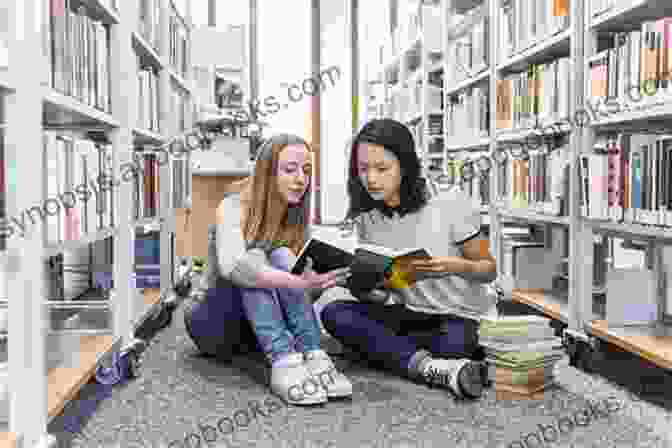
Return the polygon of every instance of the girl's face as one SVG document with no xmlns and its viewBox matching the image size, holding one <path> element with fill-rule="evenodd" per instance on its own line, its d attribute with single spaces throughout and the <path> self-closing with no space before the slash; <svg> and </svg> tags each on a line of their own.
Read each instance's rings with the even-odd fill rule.
<svg viewBox="0 0 672 448">
<path fill-rule="evenodd" d="M 311 154 L 304 145 L 298 144 L 286 146 L 279 154 L 276 176 L 277 180 L 277 188 L 281 198 L 289 205 L 295 205 L 299 204 L 308 188 L 312 171 L 312 159 Z"/>
<path fill-rule="evenodd" d="M 397 207 L 400 203 L 400 189 L 402 177 L 400 164 L 398 158 L 390 151 L 379 145 L 367 143 L 359 143 L 357 150 L 357 173 L 362 184 L 374 200 L 383 200 L 388 207 Z"/>
</svg>

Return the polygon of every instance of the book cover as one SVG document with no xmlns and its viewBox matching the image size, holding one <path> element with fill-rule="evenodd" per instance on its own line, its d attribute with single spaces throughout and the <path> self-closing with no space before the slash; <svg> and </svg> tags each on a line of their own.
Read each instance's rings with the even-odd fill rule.
<svg viewBox="0 0 672 448">
<path fill-rule="evenodd" d="M 313 271 L 323 273 L 336 269 L 346 267 L 351 267 L 350 286 L 356 289 L 372 289 L 380 286 L 384 279 L 388 280 L 387 287 L 398 288 L 403 288 L 418 280 L 407 273 L 406 267 L 408 262 L 422 258 L 430 258 L 429 253 L 423 249 L 407 249 L 397 250 L 375 245 L 361 245 L 355 249 L 354 253 L 316 238 L 311 238 L 304 246 L 299 254 L 291 272 L 297 275 L 304 271 L 308 257 L 313 260 Z"/>
<path fill-rule="evenodd" d="M 316 273 L 325 273 L 332 270 L 349 266 L 351 265 L 354 259 L 354 254 L 348 251 L 316 238 L 311 238 L 304 246 L 299 254 L 295 263 L 290 272 L 293 274 L 298 275 L 303 272 L 306 266 L 308 258 L 311 258 L 313 263 L 312 268 Z"/>
</svg>

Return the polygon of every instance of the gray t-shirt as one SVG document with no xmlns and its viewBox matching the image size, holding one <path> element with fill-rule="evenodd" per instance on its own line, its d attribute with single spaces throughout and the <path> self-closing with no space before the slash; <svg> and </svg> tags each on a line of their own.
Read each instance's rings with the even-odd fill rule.
<svg viewBox="0 0 672 448">
<path fill-rule="evenodd" d="M 208 287 L 214 287 L 222 279 L 232 283 L 236 286 L 250 288 L 255 286 L 257 276 L 266 269 L 270 269 L 268 258 L 264 250 L 260 248 L 247 249 L 247 244 L 243 237 L 240 223 L 241 217 L 241 202 L 240 193 L 226 193 L 223 199 L 223 204 L 225 211 L 224 222 L 210 225 L 208 231 L 208 261 L 206 278 Z"/>
<path fill-rule="evenodd" d="M 479 234 L 481 221 L 480 211 L 468 196 L 457 187 L 432 197 L 424 208 L 417 212 L 408 214 L 402 217 L 396 214 L 390 219 L 376 209 L 359 216 L 355 221 L 359 242 L 383 246 L 398 250 L 409 248 L 424 248 L 433 256 L 460 256 L 462 243 Z M 400 303 L 412 310 L 430 314 L 448 314 L 478 320 L 484 315 L 491 316 L 496 315 L 496 298 L 489 294 L 484 284 L 469 281 L 457 275 L 446 274 L 436 278 L 424 279 L 403 289 L 392 289 L 389 303 Z"/>
</svg>

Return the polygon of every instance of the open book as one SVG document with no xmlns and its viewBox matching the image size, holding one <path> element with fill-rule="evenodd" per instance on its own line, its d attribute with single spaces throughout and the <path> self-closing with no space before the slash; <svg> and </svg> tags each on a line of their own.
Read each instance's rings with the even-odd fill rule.
<svg viewBox="0 0 672 448">
<path fill-rule="evenodd" d="M 318 273 L 324 273 L 337 268 L 351 267 L 351 284 L 358 289 L 370 289 L 380 286 L 385 279 L 405 278 L 405 283 L 412 283 L 420 278 L 410 279 L 404 267 L 410 261 L 425 258 L 431 258 L 430 254 L 424 249 L 394 249 L 368 244 L 362 244 L 355 248 L 354 253 L 316 238 L 311 238 L 304 246 L 299 254 L 296 263 L 290 271 L 294 274 L 300 274 L 305 268 L 308 257 L 313 260 L 313 270 Z"/>
</svg>

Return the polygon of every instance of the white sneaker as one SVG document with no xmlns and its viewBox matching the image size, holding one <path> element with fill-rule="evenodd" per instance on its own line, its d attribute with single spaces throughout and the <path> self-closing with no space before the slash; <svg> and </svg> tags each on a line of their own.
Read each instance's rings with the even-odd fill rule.
<svg viewBox="0 0 672 448">
<path fill-rule="evenodd" d="M 428 384 L 440 386 L 447 388 L 453 392 L 457 397 L 461 398 L 466 396 L 472 398 L 478 398 L 482 395 L 483 389 L 487 379 L 487 368 L 483 363 L 466 359 L 436 359 L 432 358 L 422 367 L 422 375 Z"/>
<path fill-rule="evenodd" d="M 299 353 L 293 353 L 284 358 L 280 366 L 274 365 L 271 370 L 271 376 L 270 387 L 272 392 L 277 395 L 288 404 L 301 405 L 324 404 L 327 400 L 327 394 L 325 390 L 312 376 L 304 364 L 303 356 Z"/>
<path fill-rule="evenodd" d="M 326 390 L 328 398 L 339 398 L 350 397 L 352 394 L 352 385 L 348 378 L 336 368 L 333 362 L 327 353 L 322 350 L 317 350 L 305 353 L 305 364 L 308 370 L 323 388 Z"/>
</svg>

